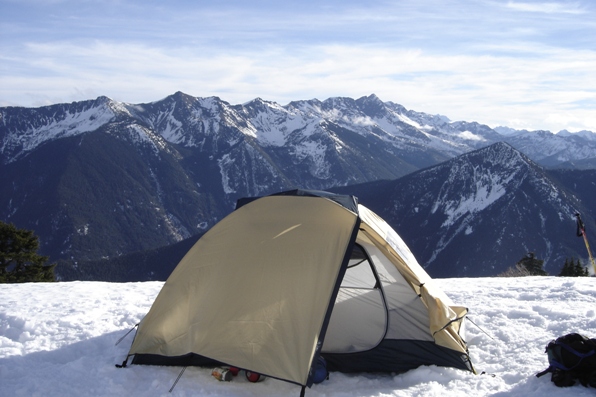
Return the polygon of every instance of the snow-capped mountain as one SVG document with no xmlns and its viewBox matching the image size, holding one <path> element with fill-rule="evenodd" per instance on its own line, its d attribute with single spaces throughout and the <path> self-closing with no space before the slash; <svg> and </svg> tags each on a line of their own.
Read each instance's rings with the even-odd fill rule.
<svg viewBox="0 0 596 397">
<path fill-rule="evenodd" d="M 474 122 L 452 122 L 446 117 L 407 110 L 403 106 L 390 102 L 382 102 L 375 94 L 357 99 L 345 98 L 330 98 L 324 101 L 314 100 L 292 102 L 285 106 L 258 98 L 242 105 L 232 105 L 216 97 L 196 98 L 179 92 L 156 102 L 148 104 L 129 104 L 117 102 L 103 96 L 94 100 L 34 108 L 6 107 L 0 109 L 0 159 L 5 164 L 15 161 L 46 142 L 79 135 L 96 130 L 109 124 L 125 123 L 138 140 L 151 141 L 159 148 L 164 148 L 163 140 L 186 147 L 208 149 L 208 136 L 217 136 L 218 143 L 225 139 L 230 147 L 246 139 L 253 139 L 260 148 L 296 147 L 294 154 L 299 158 L 304 156 L 321 161 L 328 143 L 316 141 L 323 134 L 329 138 L 333 149 L 340 152 L 345 145 L 334 130 L 345 129 L 369 140 L 382 142 L 391 148 L 408 153 L 425 154 L 420 162 L 417 166 L 437 163 L 433 156 L 449 158 L 500 141 L 505 140 L 537 162 L 545 162 L 552 165 L 566 161 L 596 158 L 596 133 L 584 130 L 578 133 L 516 130 L 506 127 L 491 128 Z"/>
<path fill-rule="evenodd" d="M 596 143 L 586 134 L 556 135 L 543 132 L 544 140 L 537 139 L 538 133 L 502 135 L 488 127 L 474 122 L 451 122 L 447 117 L 412 111 L 392 102 L 384 102 L 374 95 L 357 99 L 336 98 L 295 101 L 284 106 L 258 98 L 240 105 L 232 105 L 216 97 L 198 98 L 178 92 L 159 101 L 145 104 L 125 104 L 101 96 L 95 100 L 35 108 L 4 107 L 0 112 L 0 219 L 34 231 L 40 236 L 43 252 L 52 258 L 97 259 L 168 245 L 203 232 L 232 210 L 238 197 L 266 194 L 295 187 L 321 189 L 397 178 L 503 140 L 524 148 L 530 158 L 572 160 L 596 158 Z M 564 158 L 555 150 L 563 146 L 570 155 Z"/>
<path fill-rule="evenodd" d="M 592 227 L 595 212 L 579 197 L 558 181 L 557 176 L 550 174 L 527 157 L 506 143 L 497 143 L 396 180 L 352 188 L 364 203 L 383 216 L 407 242 L 421 264 L 435 277 L 460 276 L 487 276 L 501 273 L 532 251 L 545 262 L 545 270 L 557 275 L 566 258 L 587 258 L 585 247 L 575 233 L 575 212 L 585 213 Z M 592 182 L 583 181 L 587 186 L 576 186 L 577 190 L 593 191 L 596 187 L 596 172 L 591 171 Z M 568 182 L 574 177 L 567 174 Z"/>
<path fill-rule="evenodd" d="M 596 132 L 586 131 L 581 131 L 574 133 L 564 130 L 560 131 L 556 134 L 549 131 L 538 130 L 538 131 L 517 130 L 506 127 L 496 127 L 495 130 L 504 136 L 504 140 L 527 155 L 538 163 L 544 166 L 554 168 L 563 168 L 596 169 L 596 157 L 593 150 L 596 146 Z"/>
<path fill-rule="evenodd" d="M 562 133 L 554 134 L 548 131 L 532 131 L 534 132 L 518 133 L 506 137 L 506 141 L 536 161 L 545 166 L 550 167 L 555 167 L 562 164 L 579 160 L 596 159 L 594 155 L 594 149 L 596 146 L 596 134 L 591 132 L 575 133 Z"/>
</svg>

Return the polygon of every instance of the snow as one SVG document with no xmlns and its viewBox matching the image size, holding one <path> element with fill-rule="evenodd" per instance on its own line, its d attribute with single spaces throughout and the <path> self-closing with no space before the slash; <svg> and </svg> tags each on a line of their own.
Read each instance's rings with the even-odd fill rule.
<svg viewBox="0 0 596 397">
<path fill-rule="evenodd" d="M 315 177 L 322 179 L 326 179 L 330 177 L 331 165 L 330 163 L 326 161 L 326 146 L 316 141 L 310 141 L 304 140 L 294 146 L 294 156 L 300 161 L 309 158 L 312 162 L 309 166 L 310 173 Z"/>
<path fill-rule="evenodd" d="M 223 155 L 221 159 L 218 160 L 218 165 L 220 169 L 220 173 L 222 178 L 222 186 L 226 194 L 231 194 L 236 192 L 230 184 L 231 179 L 228 174 L 228 171 L 231 170 L 234 164 L 234 160 L 231 155 L 232 154 L 226 153 L 228 154 Z"/>
<path fill-rule="evenodd" d="M 7 148 L 16 147 L 22 144 L 22 152 L 32 151 L 40 145 L 47 141 L 62 138 L 79 135 L 83 133 L 95 130 L 112 121 L 115 116 L 114 110 L 106 105 L 99 105 L 101 106 L 88 108 L 78 112 L 71 113 L 69 108 L 59 117 L 49 119 L 47 123 L 39 126 L 31 126 L 25 131 L 20 132 L 16 131 L 11 131 L 7 135 L 4 143 L 0 150 L 1 153 Z M 10 161 L 14 160 L 19 156 L 18 152 Z"/>
<path fill-rule="evenodd" d="M 69 282 L 13 285 L 3 285 L 0 289 L 0 396 L 213 396 L 299 396 L 300 388 L 293 384 L 272 379 L 253 384 L 240 377 L 230 382 L 219 382 L 210 375 L 210 368 L 188 368 L 173 391 L 168 393 L 181 369 L 176 367 L 131 366 L 119 370 L 114 364 L 123 362 L 132 341 L 132 333 L 116 346 L 116 342 L 144 317 L 163 283 L 157 282 L 113 284 L 98 282 Z M 466 321 L 467 336 L 471 357 L 478 372 L 488 374 L 476 375 L 460 370 L 433 366 L 421 367 L 402 374 L 344 374 L 331 372 L 330 379 L 307 390 L 307 397 L 406 396 L 560 396 L 594 396 L 595 390 L 577 386 L 563 389 L 555 387 L 548 375 L 541 378 L 533 376 L 548 366 L 544 347 L 550 340 L 570 332 L 579 332 L 592 338 L 596 329 L 596 291 L 593 278 L 526 277 L 522 278 L 493 278 L 439 279 L 435 280 L 455 302 L 470 308 L 469 317 L 476 325 Z"/>
<path fill-rule="evenodd" d="M 154 154 L 158 155 L 160 151 L 169 150 L 163 138 L 152 130 L 137 124 L 132 124 L 126 127 L 129 134 L 129 138 L 137 145 L 145 144 L 150 146 Z"/>
<path fill-rule="evenodd" d="M 183 123 L 179 121 L 172 115 L 173 109 L 172 109 L 167 117 L 166 127 L 161 133 L 161 134 L 165 140 L 171 142 L 175 143 L 179 143 L 183 142 L 184 136 L 183 134 L 178 134 L 183 127 Z"/>
<path fill-rule="evenodd" d="M 295 131 L 302 130 L 313 129 L 312 125 L 317 123 L 318 119 L 313 120 L 306 115 L 302 115 L 291 109 L 287 109 L 276 103 L 259 100 L 256 100 L 246 105 L 256 104 L 264 107 L 256 115 L 250 118 L 249 129 L 243 132 L 247 135 L 256 137 L 260 145 L 279 147 L 284 146 L 287 142 L 288 135 Z"/>
<path fill-rule="evenodd" d="M 447 217 L 441 227 L 448 227 L 454 224 L 456 220 L 469 213 L 474 213 L 479 212 L 486 208 L 496 201 L 506 193 L 506 186 L 509 180 L 502 181 L 500 176 L 490 175 L 482 180 L 475 180 L 476 186 L 472 192 L 462 192 L 462 196 L 457 200 L 451 200 L 444 203 L 444 211 Z M 438 205 L 437 203 L 433 212 L 435 212 Z"/>
</svg>

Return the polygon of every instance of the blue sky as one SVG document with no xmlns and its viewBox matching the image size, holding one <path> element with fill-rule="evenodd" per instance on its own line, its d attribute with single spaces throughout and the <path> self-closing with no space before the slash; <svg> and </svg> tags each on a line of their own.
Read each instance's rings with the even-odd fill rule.
<svg viewBox="0 0 596 397">
<path fill-rule="evenodd" d="M 235 105 L 258 97 L 284 105 L 293 100 L 345 96 L 355 98 L 374 93 L 384 101 L 392 101 L 413 110 L 446 116 L 453 120 L 476 121 L 494 127 L 501 125 L 517 128 L 578 131 L 584 129 L 596 131 L 596 3 L 592 0 L 569 1 L 427 0 L 365 1 L 339 0 L 299 1 L 121 0 L 0 0 L 0 106 L 37 106 L 96 98 L 100 94 L 125 103 L 154 102 L 178 91 L 199 97 L 217 96 Z"/>
</svg>

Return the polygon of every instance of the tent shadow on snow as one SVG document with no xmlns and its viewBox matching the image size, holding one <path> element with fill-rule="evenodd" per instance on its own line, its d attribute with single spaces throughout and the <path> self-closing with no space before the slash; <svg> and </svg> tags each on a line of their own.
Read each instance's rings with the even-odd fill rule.
<svg viewBox="0 0 596 397">
<path fill-rule="evenodd" d="M 85 359 L 87 357 L 92 357 L 96 359 L 100 359 L 106 357 L 106 352 L 111 352 L 110 360 L 117 360 L 122 351 L 126 351 L 126 344 L 123 346 L 115 346 L 115 344 L 124 334 L 124 332 L 116 331 L 70 344 L 65 345 L 53 350 L 43 350 L 30 353 L 23 355 L 16 355 L 0 358 L 0 365 L 4 365 L 9 367 L 14 364 L 17 368 L 20 363 L 29 363 L 36 364 L 43 363 L 63 365 Z"/>
<path fill-rule="evenodd" d="M 128 330 L 124 329 L 67 345 L 51 351 L 39 351 L 27 354 L 0 358 L 0 389 L 4 395 L 92 396 L 115 395 L 139 396 L 154 395 L 169 396 L 207 394 L 217 396 L 231 395 L 238 396 L 266 396 L 295 395 L 295 386 L 286 382 L 269 379 L 262 383 L 250 384 L 241 377 L 231 382 L 219 382 L 212 377 L 210 368 L 188 368 L 172 393 L 168 393 L 180 372 L 179 367 L 161 367 L 131 366 L 121 369 L 115 366 L 127 350 L 132 334 L 128 336 L 116 347 L 116 342 L 125 335 Z M 418 382 L 444 378 L 443 369 L 432 366 L 410 371 L 406 381 L 396 385 L 393 380 L 395 374 L 385 373 L 363 374 L 344 374 L 332 371 L 329 381 L 312 387 L 311 394 L 318 396 L 338 394 L 345 395 L 345 390 L 350 389 L 350 395 L 366 395 L 373 389 L 378 393 L 390 395 L 396 388 L 416 387 Z M 436 374 L 429 378 L 429 373 Z"/>
<path fill-rule="evenodd" d="M 531 376 L 524 380 L 513 385 L 513 387 L 506 391 L 502 391 L 491 394 L 491 397 L 530 396 L 540 397 L 544 396 L 555 397 L 566 397 L 570 396 L 579 397 L 594 397 L 594 390 L 577 384 L 571 387 L 565 388 L 556 387 L 550 380 L 550 375 L 542 378 Z"/>
<path fill-rule="evenodd" d="M 33 352 L 25 355 L 18 355 L 0 358 L 0 389 L 3 395 L 50 395 L 54 396 L 115 395 L 166 395 L 180 372 L 180 368 L 141 368 L 143 367 L 119 369 L 115 366 L 127 352 L 132 335 L 127 336 L 118 346 L 114 345 L 126 334 L 127 330 L 108 333 L 64 346 L 54 350 Z M 202 382 L 214 380 L 207 371 L 187 371 L 184 381 L 190 382 L 195 390 Z"/>
<path fill-rule="evenodd" d="M 61 390 L 67 395 L 74 395 L 73 390 L 79 390 L 78 387 L 93 390 L 94 385 L 101 386 L 114 382 L 113 374 L 108 374 L 116 369 L 113 365 L 126 347 L 114 346 L 117 340 L 122 336 L 122 332 L 114 332 L 60 347 L 54 350 L 33 352 L 22 356 L 18 355 L 0 358 L 0 373 L 3 388 L 15 390 L 31 395 L 42 390 L 51 390 L 53 394 L 58 395 Z"/>
</svg>

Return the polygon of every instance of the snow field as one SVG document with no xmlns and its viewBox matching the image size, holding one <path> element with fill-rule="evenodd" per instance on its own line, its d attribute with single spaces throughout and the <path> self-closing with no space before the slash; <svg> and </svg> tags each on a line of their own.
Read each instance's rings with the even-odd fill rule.
<svg viewBox="0 0 596 397">
<path fill-rule="evenodd" d="M 188 368 L 173 391 L 168 393 L 182 368 L 139 366 L 118 369 L 114 366 L 125 358 L 133 338 L 132 332 L 116 347 L 116 342 L 144 317 L 163 284 L 159 282 L 131 283 L 72 282 L 66 283 L 0 285 L 0 396 L 267 396 L 299 396 L 300 386 L 271 379 L 255 384 L 249 383 L 242 375 L 229 382 L 219 382 L 210 375 L 210 368 Z M 534 375 L 548 366 L 544 347 L 550 340 L 570 332 L 578 332 L 590 337 L 596 337 L 596 280 L 592 278 L 527 277 L 523 278 L 481 278 L 437 279 L 438 283 L 455 303 L 468 307 L 470 320 L 465 323 L 471 358 L 480 376 L 454 369 L 432 366 L 419 368 L 403 374 L 351 374 L 331 373 L 330 379 L 305 391 L 307 397 L 470 396 L 595 396 L 596 390 L 578 386 L 563 389 L 555 387 L 548 375 L 538 379 Z"/>
</svg>

